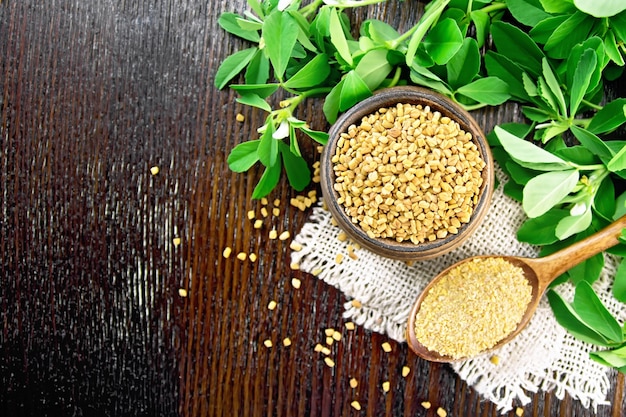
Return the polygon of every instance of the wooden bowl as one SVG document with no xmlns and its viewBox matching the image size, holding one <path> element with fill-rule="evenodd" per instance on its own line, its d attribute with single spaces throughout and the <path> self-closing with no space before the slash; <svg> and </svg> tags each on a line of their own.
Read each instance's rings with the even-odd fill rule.
<svg viewBox="0 0 626 417">
<path fill-rule="evenodd" d="M 326 205 L 342 230 L 354 241 L 373 252 L 386 257 L 409 261 L 430 259 L 457 248 L 475 231 L 489 209 L 494 183 L 494 171 L 492 155 L 484 134 L 470 114 L 451 100 L 433 91 L 418 87 L 407 86 L 405 87 L 395 87 L 381 90 L 369 98 L 359 103 L 342 115 L 330 129 L 328 142 L 324 149 L 321 159 L 321 188 Z M 358 223 L 354 223 L 346 213 L 345 208 L 338 200 L 340 196 L 334 187 L 336 177 L 332 160 L 337 150 L 337 143 L 341 134 L 347 132 L 350 126 L 360 124 L 363 117 L 370 115 L 382 108 L 395 107 L 398 103 L 429 106 L 432 112 L 437 111 L 458 123 L 461 129 L 471 134 L 485 165 L 481 173 L 482 183 L 478 193 L 478 200 L 474 207 L 469 222 L 462 224 L 458 229 L 458 233 L 422 243 L 413 243 L 410 239 L 400 242 L 392 238 L 372 237 L 365 232 Z"/>
</svg>

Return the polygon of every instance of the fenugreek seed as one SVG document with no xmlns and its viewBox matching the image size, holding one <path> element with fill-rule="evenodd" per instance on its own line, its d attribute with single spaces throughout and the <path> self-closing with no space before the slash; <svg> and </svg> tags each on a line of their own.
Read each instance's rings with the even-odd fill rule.
<svg viewBox="0 0 626 417">
<path fill-rule="evenodd" d="M 236 121 L 239 122 L 243 122 L 245 119 L 244 115 L 240 113 L 237 113 L 236 117 Z"/>
<path fill-rule="evenodd" d="M 447 411 L 441 407 L 438 407 L 436 411 L 437 416 L 442 417 L 446 417 L 447 415 Z"/>
<path fill-rule="evenodd" d="M 290 232 L 288 231 L 283 231 L 278 237 L 278 239 L 282 241 L 287 240 L 290 236 Z"/>
<path fill-rule="evenodd" d="M 253 220 L 255 218 L 255 214 L 254 210 L 249 210 L 247 213 L 247 217 L 249 220 Z"/>
<path fill-rule="evenodd" d="M 519 417 L 522 417 L 524 413 L 524 410 L 522 408 L 518 407 L 517 407 L 515 411 L 515 415 Z"/>
<path fill-rule="evenodd" d="M 274 310 L 277 306 L 277 302 L 273 300 L 268 303 L 268 307 L 266 307 L 270 310 Z"/>
<path fill-rule="evenodd" d="M 177 237 L 175 238 L 173 238 L 172 242 L 175 247 L 179 246 L 181 243 L 181 238 Z"/>
<path fill-rule="evenodd" d="M 314 351 L 317 352 L 322 352 L 323 346 L 324 345 L 322 345 L 318 343 L 317 343 L 314 348 Z"/>
<path fill-rule="evenodd" d="M 490 362 L 495 365 L 499 365 L 500 361 L 500 357 L 497 355 L 492 355 L 490 358 Z"/>
<path fill-rule="evenodd" d="M 337 264 L 341 264 L 343 262 L 344 256 L 344 255 L 340 253 L 336 255 L 335 259 L 335 263 Z"/>
<path fill-rule="evenodd" d="M 390 344 L 387 342 L 383 342 L 381 346 L 383 350 L 384 351 L 388 353 L 391 352 L 392 349 Z"/>
<path fill-rule="evenodd" d="M 425 409 L 430 409 L 432 405 L 431 404 L 429 401 L 425 401 L 421 403 L 422 407 Z"/>
<path fill-rule="evenodd" d="M 160 171 L 160 170 L 158 166 L 154 166 L 150 168 L 150 172 L 153 176 L 157 175 Z"/>
<path fill-rule="evenodd" d="M 331 337 L 336 341 L 340 341 L 342 338 L 342 336 L 340 332 L 336 331 L 334 331 Z"/>
<path fill-rule="evenodd" d="M 351 303 L 352 307 L 356 308 L 360 308 L 362 307 L 362 303 L 360 301 L 356 300 L 352 300 Z"/>
<path fill-rule="evenodd" d="M 326 340 L 326 345 L 330 346 L 334 343 L 334 339 L 331 337 L 326 337 L 325 342 Z"/>
<path fill-rule="evenodd" d="M 295 241 L 291 241 L 289 246 L 292 251 L 298 252 L 302 250 L 303 248 L 303 247 L 299 242 Z"/>
<path fill-rule="evenodd" d="M 286 347 L 290 346 L 292 343 L 290 338 L 287 337 L 283 339 L 283 345 Z"/>
<path fill-rule="evenodd" d="M 271 348 L 273 345 L 272 341 L 269 339 L 267 339 L 263 342 L 264 344 L 267 348 Z"/>
<path fill-rule="evenodd" d="M 186 289 L 182 288 L 179 288 L 178 292 L 180 297 L 187 297 L 188 293 Z"/>
<path fill-rule="evenodd" d="M 294 270 L 298 270 L 300 269 L 300 265 L 299 264 L 294 262 L 290 264 L 290 269 Z"/>
<path fill-rule="evenodd" d="M 252 262 L 256 262 L 257 258 L 257 255 L 255 253 L 251 253 L 248 255 L 248 259 Z"/>
<path fill-rule="evenodd" d="M 349 330 L 354 330 L 355 328 L 355 324 L 352 322 L 346 322 L 345 325 L 346 329 Z"/>
<path fill-rule="evenodd" d="M 225 247 L 222 254 L 224 258 L 229 258 L 232 252 L 232 248 L 230 247 Z"/>
<path fill-rule="evenodd" d="M 351 388 L 356 388 L 358 385 L 358 380 L 357 382 L 356 378 L 351 378 L 349 382 Z"/>
<path fill-rule="evenodd" d="M 325 356 L 324 361 L 328 367 L 332 367 L 331 368 L 335 366 L 335 363 L 330 357 L 326 357 Z"/>
<path fill-rule="evenodd" d="M 260 219 L 256 219 L 253 226 L 256 229 L 260 229 L 262 227 L 263 223 L 264 222 Z"/>
<path fill-rule="evenodd" d="M 389 392 L 390 388 L 390 382 L 388 381 L 384 381 L 382 384 L 382 388 L 384 392 Z"/>
<path fill-rule="evenodd" d="M 279 200 L 281 199 L 276 199 L 273 201 L 273 205 L 276 207 L 280 206 L 281 201 Z"/>
<path fill-rule="evenodd" d="M 247 254 L 244 252 L 239 252 L 236 257 L 238 257 L 236 258 L 242 261 L 245 261 L 247 258 Z"/>
<path fill-rule="evenodd" d="M 261 213 L 263 217 L 268 217 L 269 214 L 267 209 L 266 207 L 262 207 L 261 209 Z"/>
<path fill-rule="evenodd" d="M 331 351 L 328 347 L 324 346 L 323 346 L 321 350 L 321 353 L 324 355 L 330 355 Z"/>
<path fill-rule="evenodd" d="M 261 204 L 263 205 L 267 205 L 268 203 L 268 199 L 266 197 L 262 197 L 261 200 Z"/>
<path fill-rule="evenodd" d="M 292 287 L 296 289 L 299 289 L 301 286 L 301 281 L 297 278 L 292 278 L 291 283 Z"/>
<path fill-rule="evenodd" d="M 277 239 L 278 235 L 278 233 L 275 229 L 271 229 L 269 233 L 269 239 L 273 239 L 271 240 Z"/>
<path fill-rule="evenodd" d="M 345 242 L 348 238 L 347 234 L 345 232 L 341 231 L 340 231 L 337 236 L 337 239 L 342 242 Z"/>
<path fill-rule="evenodd" d="M 403 366 L 402 371 L 402 375 L 403 377 L 407 377 L 408 376 L 410 372 L 410 368 L 407 366 Z"/>
<path fill-rule="evenodd" d="M 359 402 L 355 400 L 351 402 L 351 406 L 356 410 L 360 411 L 362 408 Z"/>
<path fill-rule="evenodd" d="M 311 271 L 311 274 L 314 276 L 319 276 L 323 271 L 324 270 L 320 268 L 316 268 Z"/>
<path fill-rule="evenodd" d="M 280 215 L 280 209 L 278 207 L 274 207 L 272 210 L 272 215 L 276 217 Z"/>
</svg>

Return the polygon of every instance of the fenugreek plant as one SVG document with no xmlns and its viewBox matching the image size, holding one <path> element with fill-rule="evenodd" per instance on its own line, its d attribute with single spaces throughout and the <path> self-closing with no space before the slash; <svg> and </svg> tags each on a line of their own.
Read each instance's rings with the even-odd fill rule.
<svg viewBox="0 0 626 417">
<path fill-rule="evenodd" d="M 298 143 L 298 136 L 306 136 L 323 145 L 327 139 L 326 132 L 313 130 L 297 116 L 297 107 L 310 97 L 321 101 L 327 123 L 333 123 L 338 115 L 380 88 L 403 84 L 419 84 L 446 95 L 470 110 L 511 101 L 519 102 L 527 123 L 499 125 L 489 136 L 494 155 L 511 180 L 505 184 L 505 192 L 521 201 L 528 218 L 519 230 L 517 239 L 541 246 L 545 255 L 595 232 L 626 213 L 626 140 L 622 137 L 626 120 L 626 98 L 607 99 L 604 86 L 623 76 L 626 52 L 626 2 L 619 0 L 435 0 L 427 3 L 419 21 L 403 34 L 382 20 L 370 19 L 355 28 L 346 9 L 376 4 L 385 0 L 315 0 L 306 3 L 298 0 L 248 0 L 249 10 L 241 14 L 224 13 L 218 22 L 225 30 L 246 40 L 250 45 L 226 58 L 214 76 L 217 88 L 229 87 L 239 92 L 238 102 L 266 111 L 265 123 L 258 128 L 259 137 L 235 146 L 227 160 L 233 171 L 244 172 L 259 162 L 265 169 L 252 195 L 256 199 L 268 194 L 277 184 L 284 168 L 290 184 L 299 191 L 308 185 L 312 176 Z M 561 299 L 555 291 L 548 294 L 558 321 L 576 336 L 602 347 L 592 358 L 626 372 L 626 332 L 600 303 L 591 286 L 604 266 L 604 254 L 599 254 L 567 272 L 558 283 L 569 280 L 578 286 L 573 304 Z M 626 262 L 621 263 L 611 289 L 617 300 L 626 302 Z M 607 251 L 623 258 L 626 254 L 626 238 L 623 243 Z"/>
</svg>

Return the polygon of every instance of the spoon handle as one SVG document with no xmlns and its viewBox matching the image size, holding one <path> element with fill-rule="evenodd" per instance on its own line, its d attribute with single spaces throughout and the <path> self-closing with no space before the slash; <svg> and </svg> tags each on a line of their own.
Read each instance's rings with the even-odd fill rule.
<svg viewBox="0 0 626 417">
<path fill-rule="evenodd" d="M 556 278 L 574 266 L 607 249 L 619 243 L 618 237 L 620 236 L 622 229 L 626 227 L 626 214 L 605 228 L 586 238 L 543 258 L 537 259 L 542 265 L 543 273 L 538 278 L 541 284 L 546 287 Z"/>
</svg>

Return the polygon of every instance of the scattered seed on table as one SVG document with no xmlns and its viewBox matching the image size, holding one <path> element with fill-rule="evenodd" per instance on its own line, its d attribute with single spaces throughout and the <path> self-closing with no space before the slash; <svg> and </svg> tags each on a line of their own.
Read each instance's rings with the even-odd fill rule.
<svg viewBox="0 0 626 417">
<path fill-rule="evenodd" d="M 273 205 L 276 207 L 280 206 L 281 201 L 280 199 L 276 199 L 273 201 Z"/>
<path fill-rule="evenodd" d="M 388 381 L 384 381 L 382 384 L 382 388 L 384 392 L 389 392 L 390 388 L 390 382 Z"/>
<path fill-rule="evenodd" d="M 253 226 L 256 229 L 260 229 L 262 227 L 263 223 L 264 222 L 260 219 L 256 219 Z"/>
<path fill-rule="evenodd" d="M 342 336 L 340 332 L 336 331 L 334 331 L 331 337 L 336 341 L 340 341 L 342 338 Z"/>
<path fill-rule="evenodd" d="M 334 339 L 333 338 L 329 336 L 330 337 L 326 337 L 326 343 L 329 347 L 330 346 L 334 343 Z"/>
<path fill-rule="evenodd" d="M 330 355 L 331 351 L 328 347 L 324 346 L 322 346 L 321 353 L 325 355 Z"/>
<path fill-rule="evenodd" d="M 283 339 L 283 345 L 286 347 L 290 346 L 292 342 L 291 342 L 290 338 L 287 337 Z"/>
<path fill-rule="evenodd" d="M 270 310 L 274 310 L 277 306 L 277 302 L 273 300 L 268 303 L 268 307 L 266 307 Z"/>
<path fill-rule="evenodd" d="M 269 231 L 269 239 L 275 240 L 278 236 L 278 234 L 277 230 L 273 229 Z"/>
<path fill-rule="evenodd" d="M 245 119 L 244 115 L 240 113 L 237 113 L 236 117 L 236 121 L 239 122 L 243 122 Z"/>
<path fill-rule="evenodd" d="M 327 328 L 324 330 L 324 334 L 327 336 L 332 336 L 332 334 L 336 331 L 332 328 Z"/>
<path fill-rule="evenodd" d="M 349 382 L 351 388 L 356 388 L 358 385 L 358 380 L 357 382 L 356 378 L 351 378 Z"/>
<path fill-rule="evenodd" d="M 262 207 L 261 210 L 261 215 L 264 217 L 268 217 L 269 213 L 266 207 Z"/>
<path fill-rule="evenodd" d="M 172 241 L 174 246 L 176 247 L 180 245 L 181 243 L 181 238 L 179 237 L 174 237 Z"/>
<path fill-rule="evenodd" d="M 254 210 L 250 210 L 247 212 L 247 216 L 249 220 L 253 220 L 255 218 L 255 214 Z"/>
<path fill-rule="evenodd" d="M 269 339 L 267 339 L 263 342 L 264 344 L 267 348 L 271 348 L 273 345 L 272 341 Z"/>
<path fill-rule="evenodd" d="M 355 400 L 351 402 L 351 406 L 355 409 L 359 411 L 362 409 L 361 406 L 359 402 Z"/>
<path fill-rule="evenodd" d="M 431 407 L 431 403 L 429 401 L 425 401 L 421 403 L 422 407 L 425 409 L 430 409 Z"/>
<path fill-rule="evenodd" d="M 150 168 L 150 171 L 153 176 L 157 175 L 160 172 L 160 168 L 158 166 L 154 166 Z"/>
<path fill-rule="evenodd" d="M 347 234 L 345 232 L 341 231 L 340 231 L 337 236 L 337 239 L 342 242 L 345 242 L 348 238 Z"/>
<path fill-rule="evenodd" d="M 326 357 L 325 356 L 324 361 L 328 367 L 332 367 L 331 368 L 335 366 L 335 363 L 330 357 Z"/>
<path fill-rule="evenodd" d="M 403 377 L 407 377 L 408 376 L 410 372 L 410 368 L 407 366 L 403 366 L 402 371 L 402 375 Z"/>
<path fill-rule="evenodd" d="M 490 362 L 495 365 L 499 365 L 500 361 L 500 357 L 497 355 L 492 355 L 490 358 Z"/>
<path fill-rule="evenodd" d="M 438 407 L 436 411 L 436 414 L 440 417 L 446 417 L 447 415 L 447 411 L 441 407 Z"/>
<path fill-rule="evenodd" d="M 239 252 L 236 257 L 238 257 L 236 258 L 242 261 L 245 261 L 247 258 L 247 254 L 244 252 Z"/>
<path fill-rule="evenodd" d="M 280 209 L 278 207 L 274 207 L 272 210 L 272 215 L 276 217 L 280 215 Z"/>
<path fill-rule="evenodd" d="M 254 263 L 257 259 L 257 255 L 254 253 L 250 253 L 248 257 L 250 261 Z"/>
<path fill-rule="evenodd" d="M 301 286 L 301 281 L 297 278 L 292 278 L 291 283 L 292 287 L 296 289 L 299 289 Z"/>
<path fill-rule="evenodd" d="M 282 241 L 287 240 L 290 236 L 290 232 L 288 231 L 283 231 L 278 237 L 278 239 Z"/>
<path fill-rule="evenodd" d="M 315 268 L 317 269 L 313 269 L 311 273 L 313 276 L 317 276 L 321 274 L 323 271 L 323 269 L 319 268 Z"/>
<path fill-rule="evenodd" d="M 346 329 L 349 330 L 354 330 L 355 328 L 355 324 L 352 322 L 346 322 L 345 325 Z"/>
<path fill-rule="evenodd" d="M 344 255 L 340 253 L 336 255 L 335 259 L 335 263 L 337 264 L 341 264 L 343 262 L 344 256 Z"/>
<path fill-rule="evenodd" d="M 515 411 L 516 416 L 521 417 L 522 417 L 524 413 L 524 409 L 523 409 L 519 407 L 517 407 Z"/>
<path fill-rule="evenodd" d="M 362 303 L 359 301 L 355 299 L 356 300 L 352 300 L 351 303 L 352 307 L 356 308 L 360 308 L 362 307 Z"/>
<path fill-rule="evenodd" d="M 223 257 L 225 258 L 229 258 L 232 252 L 232 248 L 230 247 L 225 247 L 225 249 L 223 251 Z"/>
<path fill-rule="evenodd" d="M 183 288 L 179 288 L 178 293 L 180 297 L 187 297 L 188 293 L 186 289 Z"/>
<path fill-rule="evenodd" d="M 299 264 L 294 262 L 290 264 L 290 269 L 294 270 L 298 270 L 300 269 L 300 265 Z"/>
<path fill-rule="evenodd" d="M 319 343 L 317 343 L 314 348 L 314 351 L 317 352 L 322 352 L 323 347 L 324 346 Z"/>
<path fill-rule="evenodd" d="M 387 342 L 383 342 L 381 346 L 383 350 L 384 351 L 388 353 L 391 352 L 392 349 L 390 344 Z"/>
<path fill-rule="evenodd" d="M 292 240 L 290 243 L 290 249 L 296 252 L 298 252 L 302 250 L 303 248 L 301 244 L 299 242 L 295 241 Z"/>
<path fill-rule="evenodd" d="M 268 199 L 266 197 L 262 197 L 261 200 L 261 204 L 263 205 L 267 205 L 268 203 Z"/>
</svg>

